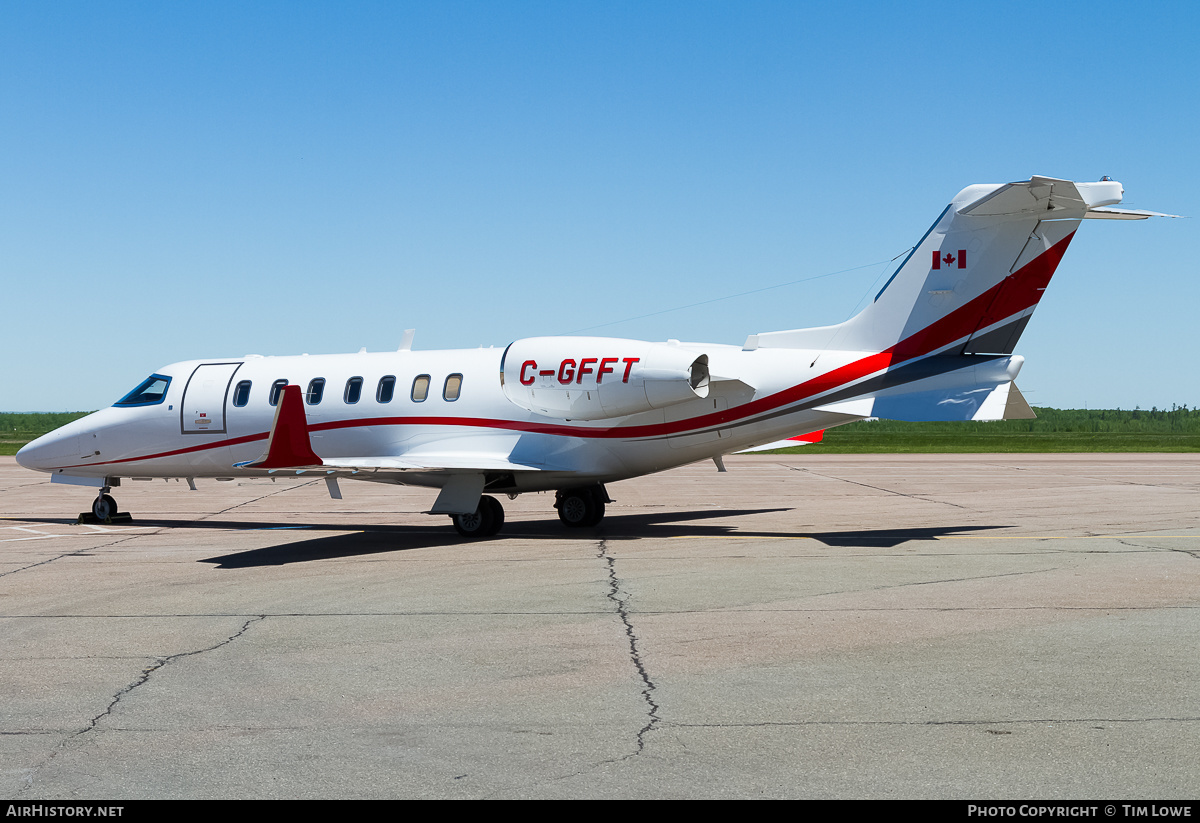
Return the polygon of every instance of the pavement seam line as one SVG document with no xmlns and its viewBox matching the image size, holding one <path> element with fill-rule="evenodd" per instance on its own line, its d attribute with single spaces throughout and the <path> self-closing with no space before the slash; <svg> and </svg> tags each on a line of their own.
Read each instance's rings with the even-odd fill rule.
<svg viewBox="0 0 1200 823">
<path fill-rule="evenodd" d="M 909 494 L 853 480 L 843 477 L 835 477 L 819 473 L 807 467 L 786 467 L 793 471 L 800 472 L 825 479 L 842 481 L 850 484 L 920 501 L 942 504 L 971 511 L 971 508 L 945 500 L 914 494 Z"/>
</svg>

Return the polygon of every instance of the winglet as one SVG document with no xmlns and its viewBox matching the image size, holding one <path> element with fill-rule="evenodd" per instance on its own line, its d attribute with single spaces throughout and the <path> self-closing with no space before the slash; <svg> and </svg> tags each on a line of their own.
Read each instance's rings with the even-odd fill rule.
<svg viewBox="0 0 1200 823">
<path fill-rule="evenodd" d="M 304 410 L 302 388 L 298 385 L 286 385 L 283 390 L 271 430 L 266 454 L 257 461 L 237 465 L 241 467 L 275 469 L 322 465 L 322 460 L 312 449 L 306 417 Z"/>
</svg>

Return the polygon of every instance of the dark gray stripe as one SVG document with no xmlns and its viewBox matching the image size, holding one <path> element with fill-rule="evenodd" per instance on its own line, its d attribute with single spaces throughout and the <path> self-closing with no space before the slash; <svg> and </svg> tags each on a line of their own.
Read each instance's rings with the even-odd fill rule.
<svg viewBox="0 0 1200 823">
<path fill-rule="evenodd" d="M 1012 353 L 1021 334 L 1032 316 L 1031 312 L 1023 317 L 985 333 L 981 335 L 974 336 L 964 345 L 963 354 L 967 355 L 990 354 L 1003 354 L 1008 355 Z"/>
<path fill-rule="evenodd" d="M 964 368 L 1004 359 L 1006 356 L 978 355 L 936 355 L 911 362 L 864 381 L 816 398 L 804 401 L 799 404 L 746 419 L 690 431 L 671 434 L 666 437 L 687 436 L 761 422 L 867 394 L 874 394 L 884 390 Z"/>
</svg>

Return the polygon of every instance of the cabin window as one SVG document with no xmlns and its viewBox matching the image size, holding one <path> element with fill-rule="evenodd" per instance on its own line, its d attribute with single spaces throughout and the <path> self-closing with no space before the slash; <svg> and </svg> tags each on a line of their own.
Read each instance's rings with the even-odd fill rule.
<svg viewBox="0 0 1200 823">
<path fill-rule="evenodd" d="M 153 374 L 113 405 L 122 407 L 151 405 L 161 403 L 165 398 L 171 378 L 163 375 Z"/>
<path fill-rule="evenodd" d="M 448 376 L 445 382 L 443 392 L 443 399 L 447 401 L 454 401 L 459 398 L 462 381 L 462 374 L 457 373 Z"/>
<path fill-rule="evenodd" d="M 234 390 L 233 399 L 233 405 L 236 407 L 243 407 L 247 405 L 249 398 L 252 381 L 245 380 L 238 383 Z"/>
<path fill-rule="evenodd" d="M 395 376 L 388 375 L 380 379 L 377 389 L 376 397 L 377 403 L 390 403 L 393 399 L 396 380 Z"/>
<path fill-rule="evenodd" d="M 348 404 L 354 404 L 359 402 L 363 383 L 363 377 L 356 376 L 349 379 L 346 384 L 344 395 L 344 401 Z"/>
<path fill-rule="evenodd" d="M 288 385 L 288 381 L 285 379 L 281 379 L 275 381 L 272 385 L 269 395 L 269 402 L 272 407 L 278 405 L 281 394 L 284 388 Z"/>
<path fill-rule="evenodd" d="M 426 374 L 415 377 L 413 384 L 411 395 L 411 399 L 415 402 L 422 402 L 426 400 L 430 383 L 430 376 Z"/>
<path fill-rule="evenodd" d="M 316 405 L 321 402 L 326 381 L 324 378 L 314 378 L 309 382 L 306 394 L 306 401 L 308 405 Z"/>
</svg>

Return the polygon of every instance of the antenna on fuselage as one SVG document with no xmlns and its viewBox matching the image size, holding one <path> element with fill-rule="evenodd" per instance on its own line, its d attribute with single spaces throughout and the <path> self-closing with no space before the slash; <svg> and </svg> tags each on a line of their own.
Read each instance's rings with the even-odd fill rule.
<svg viewBox="0 0 1200 823">
<path fill-rule="evenodd" d="M 410 351 L 412 348 L 413 342 L 415 335 L 415 329 L 406 329 L 402 341 L 397 351 Z"/>
</svg>

